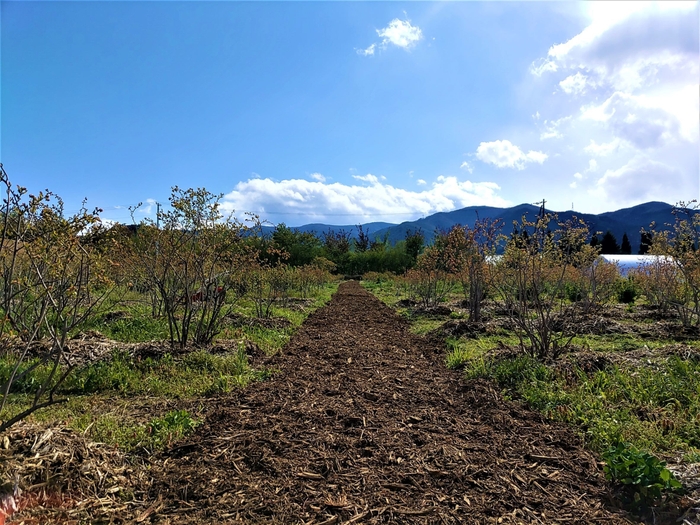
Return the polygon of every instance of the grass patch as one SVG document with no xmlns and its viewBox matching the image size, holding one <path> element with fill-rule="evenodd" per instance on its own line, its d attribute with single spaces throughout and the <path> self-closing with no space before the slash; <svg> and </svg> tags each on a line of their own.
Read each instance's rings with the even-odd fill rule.
<svg viewBox="0 0 700 525">
<path fill-rule="evenodd" d="M 420 335 L 425 335 L 430 332 L 438 328 L 444 324 L 445 319 L 434 319 L 426 317 L 413 316 L 410 318 L 411 324 L 410 331 L 415 334 Z"/>
<path fill-rule="evenodd" d="M 606 334 L 604 335 L 583 335 L 574 337 L 571 342 L 575 347 L 588 348 L 595 351 L 608 352 L 623 352 L 635 350 L 643 348 L 654 349 L 662 347 L 672 343 L 672 341 L 645 339 L 634 334 Z"/>
<path fill-rule="evenodd" d="M 514 346 L 519 345 L 519 340 L 514 336 L 489 335 L 477 338 L 449 338 L 446 340 L 447 348 L 446 363 L 448 368 L 457 369 L 467 366 L 478 360 L 483 360 L 484 356 L 488 351 L 503 345 Z"/>
<path fill-rule="evenodd" d="M 589 446 L 600 452 L 620 442 L 627 442 L 640 449 L 667 456 L 679 453 L 694 457 L 700 453 L 700 363 L 673 356 L 661 360 L 655 367 L 624 368 L 612 366 L 588 376 L 579 370 L 575 381 L 564 378 L 555 369 L 526 356 L 491 362 L 475 359 L 466 366 L 467 378 L 485 377 L 494 380 L 508 397 L 525 401 L 529 407 L 544 413 L 550 418 L 571 424 L 577 428 Z"/>
<path fill-rule="evenodd" d="M 227 326 L 218 338 L 239 341 L 235 351 L 216 355 L 202 348 L 177 357 L 167 353 L 159 357 L 136 358 L 126 351 L 114 351 L 109 358 L 75 369 L 58 389 L 56 397 L 68 401 L 36 412 L 27 419 L 45 425 L 64 424 L 96 441 L 115 444 L 126 450 L 146 449 L 150 450 L 164 446 L 195 428 L 197 422 L 188 414 L 177 412 L 163 414 L 163 405 L 172 408 L 172 400 L 193 401 L 227 393 L 256 381 L 268 379 L 275 370 L 255 369 L 249 365 L 244 341 L 251 341 L 269 355 L 279 351 L 311 312 L 328 302 L 337 288 L 336 282 L 322 288 L 312 300 L 302 304 L 290 304 L 289 308 L 275 307 L 274 316 L 287 320 L 281 328 L 255 326 L 254 321 L 244 326 Z M 134 301 L 126 306 L 121 302 L 118 315 L 100 315 L 86 329 L 98 330 L 107 337 L 124 342 L 133 342 L 168 339 L 167 326 L 161 324 L 165 320 L 152 318 L 149 306 Z M 51 372 L 49 366 L 40 366 L 14 384 L 0 419 L 8 419 L 29 406 L 37 390 Z M 0 358 L 0 383 L 8 378 L 15 363 L 15 355 L 5 355 Z M 242 304 L 239 313 L 252 305 Z M 35 361 L 29 360 L 22 367 L 31 366 Z"/>
<path fill-rule="evenodd" d="M 378 280 L 362 280 L 360 283 L 363 287 L 374 295 L 381 301 L 390 307 L 394 307 L 404 295 L 394 280 L 382 278 Z"/>
</svg>

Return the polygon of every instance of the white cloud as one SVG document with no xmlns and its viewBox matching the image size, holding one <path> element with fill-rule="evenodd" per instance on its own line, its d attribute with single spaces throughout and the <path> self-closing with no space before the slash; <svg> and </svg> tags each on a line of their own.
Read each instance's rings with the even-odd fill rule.
<svg viewBox="0 0 700 525">
<path fill-rule="evenodd" d="M 135 210 L 136 213 L 142 213 L 140 214 L 150 215 L 153 211 L 157 204 L 156 199 L 148 198 L 140 207 Z"/>
<path fill-rule="evenodd" d="M 622 141 L 618 138 L 616 138 L 611 141 L 607 143 L 603 143 L 599 144 L 593 139 L 591 139 L 589 145 L 584 148 L 584 151 L 589 154 L 596 156 L 607 156 L 617 151 L 621 147 Z"/>
<path fill-rule="evenodd" d="M 465 161 L 460 165 L 460 168 L 464 170 L 470 172 L 468 173 L 473 173 L 473 167 L 469 162 Z"/>
<path fill-rule="evenodd" d="M 584 29 L 560 42 L 553 42 L 546 55 L 531 63 L 529 79 L 533 108 L 543 108 L 543 120 L 534 120 L 534 128 L 542 140 L 549 140 L 547 152 L 551 157 L 538 172 L 553 182 L 551 200 L 570 201 L 572 195 L 585 202 L 586 211 L 606 211 L 617 205 L 632 205 L 647 200 L 662 200 L 669 202 L 697 195 L 700 189 L 698 153 L 700 146 L 698 119 L 700 112 L 699 82 L 700 74 L 700 33 L 697 22 L 700 9 L 698 2 L 606 2 L 584 2 L 578 6 L 588 17 Z M 558 173 L 567 168 L 579 172 L 568 182 L 558 180 Z M 508 131 L 526 137 L 527 131 Z"/>
<path fill-rule="evenodd" d="M 547 59 L 541 59 L 536 62 L 538 63 L 533 62 L 530 67 L 530 72 L 534 75 L 541 76 L 545 73 L 550 72 L 556 72 L 558 68 L 555 62 L 551 60 Z"/>
<path fill-rule="evenodd" d="M 403 20 L 396 18 L 389 23 L 387 27 L 376 30 L 378 36 L 382 39 L 379 44 L 375 43 L 364 49 L 358 49 L 357 53 L 364 56 L 370 56 L 374 55 L 377 49 L 386 49 L 390 44 L 408 50 L 415 46 L 419 41 L 423 39 L 423 34 L 420 28 L 412 25 L 409 20 Z"/>
<path fill-rule="evenodd" d="M 324 182 L 326 181 L 326 177 L 321 174 L 322 173 L 311 173 L 310 178 L 311 178 L 316 181 L 320 182 Z"/>
<path fill-rule="evenodd" d="M 586 87 L 589 83 L 587 77 L 578 72 L 574 75 L 570 75 L 563 80 L 559 82 L 559 85 L 565 93 L 570 94 L 579 94 L 585 91 Z"/>
<path fill-rule="evenodd" d="M 698 11 L 698 2 L 590 2 L 586 5 L 591 22 L 583 31 L 566 42 L 552 46 L 547 56 L 531 67 L 533 74 L 541 75 L 545 72 L 567 74 L 558 84 L 568 95 L 583 95 L 590 86 L 608 92 L 607 99 L 602 103 L 592 101 L 582 108 L 582 118 L 591 119 L 602 123 L 619 137 L 629 141 L 640 149 L 659 146 L 662 142 L 679 140 L 696 141 L 698 133 L 697 117 L 700 107 L 697 94 L 700 69 L 697 16 L 688 11 Z"/>
<path fill-rule="evenodd" d="M 411 25 L 410 21 L 407 20 L 393 19 L 387 27 L 377 31 L 377 33 L 382 39 L 382 46 L 390 43 L 399 47 L 405 48 L 409 48 L 414 45 L 423 38 L 422 32 L 420 28 Z"/>
<path fill-rule="evenodd" d="M 618 75 L 623 67 L 634 69 L 643 75 L 643 70 L 651 64 L 661 64 L 675 61 L 674 57 L 697 56 L 697 16 L 693 17 L 688 11 L 697 9 L 697 2 L 678 3 L 672 10 L 662 7 L 666 2 L 607 2 L 596 5 L 590 4 L 589 14 L 592 22 L 583 31 L 566 42 L 551 47 L 546 60 L 553 62 L 557 68 L 581 68 L 617 82 L 622 81 Z"/>
<path fill-rule="evenodd" d="M 368 175 L 353 175 L 352 177 L 357 180 L 368 182 L 372 184 L 380 184 L 379 180 L 377 176 L 370 174 L 366 174 Z"/>
<path fill-rule="evenodd" d="M 267 219 L 278 221 L 287 213 L 298 224 L 319 221 L 338 223 L 350 223 L 354 221 L 381 220 L 396 222 L 415 219 L 425 215 L 475 205 L 508 206 L 512 204 L 498 195 L 500 187 L 492 182 L 459 181 L 456 177 L 442 176 L 427 189 L 420 191 L 405 190 L 382 182 L 373 174 L 355 177 L 366 184 L 350 185 L 339 183 L 324 183 L 299 179 L 276 181 L 269 179 L 251 179 L 238 183 L 233 191 L 226 195 L 222 203 L 222 211 L 229 212 L 234 210 L 240 218 L 245 211 L 252 211 Z"/>
<path fill-rule="evenodd" d="M 656 201 L 675 202 L 686 197 L 681 193 L 686 185 L 680 170 L 667 164 L 650 159 L 644 156 L 637 156 L 621 167 L 615 170 L 607 170 L 603 176 L 597 181 L 594 193 L 604 198 L 610 203 L 615 203 L 623 206 L 652 200 Z"/>
<path fill-rule="evenodd" d="M 540 134 L 540 140 L 545 140 L 553 138 L 559 139 L 564 137 L 560 129 L 563 125 L 570 122 L 572 118 L 571 116 L 566 116 L 553 121 L 545 120 L 543 124 L 544 124 L 544 130 Z"/>
<path fill-rule="evenodd" d="M 419 179 L 416 181 L 418 185 L 426 185 L 427 183 L 426 181 L 422 179 Z"/>
<path fill-rule="evenodd" d="M 552 138 L 562 138 L 563 136 L 559 131 L 555 130 L 546 130 L 548 131 L 543 131 L 540 135 L 540 140 L 544 140 Z"/>
<path fill-rule="evenodd" d="M 584 178 L 584 176 L 579 172 L 578 172 L 573 175 L 574 177 L 575 178 L 580 180 Z"/>
<path fill-rule="evenodd" d="M 477 149 L 476 156 L 484 162 L 492 164 L 500 168 L 508 167 L 520 170 L 524 169 L 526 164 L 533 162 L 541 164 L 548 158 L 547 154 L 539 151 L 530 151 L 526 154 L 518 147 L 514 145 L 508 140 L 498 140 L 490 142 L 482 142 Z"/>
<path fill-rule="evenodd" d="M 375 54 L 376 44 L 371 44 L 370 46 L 364 49 L 359 49 L 358 48 L 357 53 L 364 56 L 371 56 Z"/>
<path fill-rule="evenodd" d="M 646 149 L 660 146 L 667 142 L 684 139 L 681 133 L 680 123 L 676 116 L 658 107 L 651 107 L 644 104 L 644 99 L 620 92 L 616 92 L 599 106 L 592 105 L 582 110 L 582 118 L 595 120 L 601 122 L 618 137 L 624 139 L 640 149 Z"/>
</svg>

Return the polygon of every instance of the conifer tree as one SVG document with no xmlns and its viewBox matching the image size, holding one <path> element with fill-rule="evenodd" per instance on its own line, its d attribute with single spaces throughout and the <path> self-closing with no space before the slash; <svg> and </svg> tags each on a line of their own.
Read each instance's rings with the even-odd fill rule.
<svg viewBox="0 0 700 525">
<path fill-rule="evenodd" d="M 647 254 L 649 250 L 652 243 L 652 233 L 647 231 L 642 231 L 641 233 L 639 253 L 641 255 Z"/>
<path fill-rule="evenodd" d="M 620 253 L 625 255 L 629 255 L 632 253 L 632 249 L 627 233 L 624 233 L 623 236 L 620 248 Z"/>
<path fill-rule="evenodd" d="M 601 246 L 601 254 L 620 254 L 620 247 L 616 240 L 615 236 L 608 230 L 605 234 L 602 239 Z"/>
</svg>

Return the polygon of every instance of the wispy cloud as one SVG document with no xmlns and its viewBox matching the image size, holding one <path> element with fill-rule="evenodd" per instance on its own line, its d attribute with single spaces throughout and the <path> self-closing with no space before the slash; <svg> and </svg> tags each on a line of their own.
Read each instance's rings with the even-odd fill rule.
<svg viewBox="0 0 700 525">
<path fill-rule="evenodd" d="M 607 143 L 603 143 L 599 144 L 593 139 L 591 139 L 589 145 L 584 148 L 584 151 L 589 154 L 596 156 L 607 156 L 613 153 L 618 150 L 622 146 L 622 141 L 618 138 L 616 138 L 611 141 Z"/>
<path fill-rule="evenodd" d="M 365 49 L 361 49 L 357 50 L 357 53 L 364 56 L 371 56 L 375 54 L 376 44 L 372 44 Z"/>
<path fill-rule="evenodd" d="M 587 86 L 591 84 L 587 76 L 577 72 L 576 74 L 568 76 L 563 80 L 559 82 L 559 85 L 564 92 L 568 94 L 581 94 L 586 90 Z"/>
<path fill-rule="evenodd" d="M 135 210 L 136 214 L 137 213 L 148 215 L 152 214 L 157 204 L 156 199 L 148 198 L 140 207 Z"/>
<path fill-rule="evenodd" d="M 473 167 L 469 162 L 465 161 L 460 165 L 460 168 L 470 173 L 473 173 Z"/>
</svg>

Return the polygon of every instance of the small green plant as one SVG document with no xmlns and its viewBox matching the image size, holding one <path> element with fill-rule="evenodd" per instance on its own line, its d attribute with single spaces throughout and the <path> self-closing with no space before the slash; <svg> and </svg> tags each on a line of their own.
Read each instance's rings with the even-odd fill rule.
<svg viewBox="0 0 700 525">
<path fill-rule="evenodd" d="M 582 290 L 581 286 L 575 283 L 565 283 L 565 294 L 567 299 L 571 302 L 578 302 L 583 300 L 584 296 L 583 290 Z"/>
<path fill-rule="evenodd" d="M 620 279 L 616 284 L 616 291 L 617 299 L 619 303 L 628 304 L 634 303 L 637 297 L 638 293 L 638 287 L 630 277 L 626 279 Z"/>
<path fill-rule="evenodd" d="M 185 410 L 175 410 L 168 413 L 161 418 L 155 418 L 148 424 L 147 429 L 153 443 L 157 445 L 168 443 L 175 439 L 188 434 L 196 428 L 199 423 L 191 417 L 191 415 Z"/>
<path fill-rule="evenodd" d="M 604 470 L 607 479 L 623 484 L 631 489 L 633 500 L 632 504 L 637 507 L 648 506 L 661 498 L 663 491 L 681 488 L 681 484 L 657 457 L 639 450 L 631 444 L 620 442 L 613 446 L 603 453 L 603 458 L 606 463 Z"/>
</svg>

